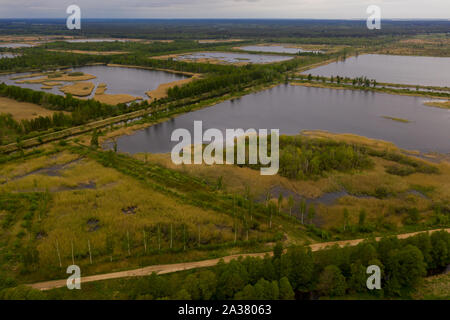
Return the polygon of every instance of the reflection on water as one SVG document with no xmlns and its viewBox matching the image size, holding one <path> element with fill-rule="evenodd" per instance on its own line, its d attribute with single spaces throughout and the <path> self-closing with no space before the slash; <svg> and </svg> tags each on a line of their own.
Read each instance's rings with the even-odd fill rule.
<svg viewBox="0 0 450 320">
<path fill-rule="evenodd" d="M 300 48 L 296 48 L 280 45 L 251 45 L 247 46 L 239 47 L 239 49 L 246 51 L 264 52 L 279 53 L 283 53 L 296 54 L 300 52 L 321 52 L 319 51 L 309 50 L 305 50 Z"/>
<path fill-rule="evenodd" d="M 132 68 L 118 67 L 112 67 L 102 65 L 98 66 L 90 66 L 73 68 L 73 72 L 81 72 L 94 75 L 97 78 L 87 81 L 92 82 L 97 86 L 100 83 L 107 83 L 107 94 L 129 94 L 138 97 L 147 97 L 145 92 L 156 89 L 160 84 L 171 82 L 187 78 L 187 76 L 161 71 Z M 0 83 L 4 82 L 9 85 L 15 85 L 36 90 L 41 90 L 42 84 L 17 84 L 11 78 L 25 74 L 16 74 L 12 75 L 0 75 Z M 55 94 L 64 95 L 57 86 L 45 91 Z M 95 91 L 94 89 L 90 97 L 94 95 Z M 63 85 L 70 84 L 64 81 Z"/>
<path fill-rule="evenodd" d="M 129 40 L 123 39 L 71 39 L 69 40 L 64 40 L 65 42 L 74 43 L 88 43 L 105 42 L 125 42 Z"/>
<path fill-rule="evenodd" d="M 19 43 L 9 43 L 3 44 L 5 43 L 0 43 L 0 48 L 20 48 L 31 47 L 35 46 L 31 44 Z"/>
<path fill-rule="evenodd" d="M 7 58 L 13 58 L 17 56 L 17 55 L 10 53 L 0 53 L 0 59 Z"/>
<path fill-rule="evenodd" d="M 185 114 L 170 120 L 136 132 L 132 135 L 119 137 L 118 142 L 118 150 L 134 154 L 141 152 L 168 153 L 176 143 L 170 141 L 172 132 L 178 128 L 185 128 L 193 132 L 193 120 L 203 120 L 203 130 L 210 128 L 217 128 L 221 130 L 238 128 L 249 129 L 280 129 L 280 134 L 296 134 L 303 130 L 325 130 L 338 133 L 352 133 L 372 138 L 390 141 L 405 149 L 418 150 L 425 152 L 436 151 L 443 153 L 450 153 L 450 110 L 428 107 L 423 105 L 424 98 L 393 95 L 372 92 L 348 90 L 338 90 L 286 85 L 282 85 L 265 91 L 248 95 L 234 101 L 228 101 L 203 109 Z M 384 115 L 411 120 L 411 123 L 401 123 L 383 118 Z"/>
<path fill-rule="evenodd" d="M 222 52 L 200 52 L 196 53 L 180 55 L 174 60 L 188 60 L 209 59 L 213 59 L 223 61 L 229 63 L 241 63 L 245 62 L 256 63 L 268 63 L 284 61 L 292 59 L 294 57 L 288 56 L 273 55 L 253 54 L 240 53 Z"/>
<path fill-rule="evenodd" d="M 402 56 L 371 54 L 352 57 L 345 60 L 318 67 L 306 72 L 315 75 L 330 77 L 339 75 L 340 76 L 353 78 L 363 76 L 365 76 L 370 79 L 375 79 L 379 82 L 419 85 L 442 86 L 450 86 L 450 57 L 444 57 Z"/>
</svg>

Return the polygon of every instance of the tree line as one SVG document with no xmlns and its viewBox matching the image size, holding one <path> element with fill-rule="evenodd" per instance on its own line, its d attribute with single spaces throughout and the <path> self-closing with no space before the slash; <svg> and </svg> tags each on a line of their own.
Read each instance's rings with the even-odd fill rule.
<svg viewBox="0 0 450 320">
<path fill-rule="evenodd" d="M 392 298 L 399 297 L 408 298 L 425 276 L 441 273 L 450 262 L 450 235 L 445 230 L 430 234 L 424 233 L 405 239 L 394 237 L 384 237 L 380 241 L 368 240 L 353 247 L 338 247 L 312 252 L 310 248 L 301 246 L 289 247 L 285 252 L 280 242 L 275 246 L 272 256 L 239 258 L 228 263 L 220 261 L 214 268 L 195 270 L 182 275 L 178 274 L 159 276 L 155 274 L 119 282 L 115 282 L 114 290 L 110 291 L 107 283 L 86 289 L 81 292 L 58 289 L 43 293 L 21 286 L 13 288 L 14 282 L 7 278 L 0 279 L 0 285 L 13 287 L 0 290 L 0 299 L 37 299 L 66 299 L 89 298 L 94 299 L 99 297 L 110 298 L 119 291 L 121 299 L 182 299 L 205 300 L 266 300 L 289 299 L 310 299 L 324 297 L 351 297 Z M 381 271 L 381 289 L 369 290 L 367 286 L 367 267 L 373 265 L 378 266 Z"/>
</svg>

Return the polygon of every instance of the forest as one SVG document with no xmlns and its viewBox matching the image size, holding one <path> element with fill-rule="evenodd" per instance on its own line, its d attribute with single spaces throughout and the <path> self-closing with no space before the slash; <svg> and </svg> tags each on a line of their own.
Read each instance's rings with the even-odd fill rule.
<svg viewBox="0 0 450 320">
<path fill-rule="evenodd" d="M 369 299 L 394 298 L 408 298 L 424 277 L 442 272 L 446 265 L 450 263 L 450 236 L 447 232 L 423 233 L 401 241 L 395 237 L 386 237 L 378 241 L 368 240 L 354 247 L 333 247 L 324 250 L 313 252 L 308 247 L 291 247 L 285 250 L 280 242 L 276 244 L 272 256 L 266 255 L 264 259 L 248 257 L 234 260 L 229 263 L 220 262 L 217 266 L 205 270 L 201 269 L 182 274 L 164 275 L 153 275 L 122 281 L 110 280 L 97 285 L 86 284 L 83 291 L 59 289 L 42 292 L 23 286 L 11 288 L 15 280 L 6 278 L 0 279 L 0 299 L 111 299 L 114 292 L 121 292 L 115 299 L 137 299 L 151 300 L 155 299 L 198 300 L 281 300 L 329 298 L 338 298 L 344 296 Z M 376 265 L 382 270 L 381 289 L 369 290 L 366 286 L 366 268 L 370 265 Z"/>
</svg>

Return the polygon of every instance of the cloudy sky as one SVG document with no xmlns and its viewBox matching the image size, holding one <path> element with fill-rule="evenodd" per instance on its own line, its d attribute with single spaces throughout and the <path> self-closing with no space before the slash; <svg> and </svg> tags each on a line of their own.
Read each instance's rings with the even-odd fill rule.
<svg viewBox="0 0 450 320">
<path fill-rule="evenodd" d="M 379 5 L 382 10 L 382 17 L 387 19 L 394 18 L 406 19 L 417 18 L 438 18 L 450 19 L 450 0 L 126 0 L 0 0 L 0 18 L 63 18 L 67 17 L 65 12 L 68 5 L 75 4 L 81 7 L 83 17 L 88 18 L 313 18 L 344 19 L 367 18 L 366 9 L 371 4 Z"/>
</svg>

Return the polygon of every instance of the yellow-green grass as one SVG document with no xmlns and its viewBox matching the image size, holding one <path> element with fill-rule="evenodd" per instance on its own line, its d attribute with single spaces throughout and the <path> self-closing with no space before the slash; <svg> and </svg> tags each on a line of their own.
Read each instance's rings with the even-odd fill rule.
<svg viewBox="0 0 450 320">
<path fill-rule="evenodd" d="M 426 102 L 425 105 L 433 107 L 436 107 L 444 109 L 450 109 L 450 100 L 446 100 L 448 101 L 436 101 Z"/>
<path fill-rule="evenodd" d="M 96 94 L 93 98 L 93 99 L 105 104 L 114 105 L 125 103 L 133 102 L 139 100 L 143 100 L 141 99 L 143 98 L 134 96 L 127 94 L 111 94 L 99 93 L 101 94 Z M 101 90 L 104 92 L 102 88 Z"/>
<path fill-rule="evenodd" d="M 412 121 L 405 119 L 396 117 L 388 116 L 382 116 L 382 118 L 383 118 L 394 121 L 404 123 L 409 123 Z"/>
<path fill-rule="evenodd" d="M 435 56 L 450 56 L 448 48 L 450 44 L 450 39 L 444 34 L 437 34 L 435 35 L 419 35 L 409 38 L 394 42 L 377 50 L 377 54 L 378 53 L 401 55 L 412 55 Z"/>
<path fill-rule="evenodd" d="M 57 52 L 69 53 L 78 54 L 98 55 L 102 55 L 103 56 L 108 55 L 112 55 L 127 54 L 130 52 L 122 51 L 97 51 L 77 50 L 62 50 L 52 49 L 48 49 L 48 51 Z"/>
<path fill-rule="evenodd" d="M 39 253 L 39 278 L 44 280 L 55 275 L 51 271 L 59 268 L 58 247 L 63 267 L 72 264 L 72 243 L 76 262 L 91 272 L 109 271 L 113 268 L 125 268 L 138 267 L 143 260 L 139 257 L 144 255 L 144 229 L 147 230 L 146 236 L 148 254 L 145 259 L 147 263 L 158 260 L 159 263 L 179 261 L 176 253 L 166 252 L 170 247 L 170 227 L 173 233 L 173 248 L 181 250 L 183 257 L 207 257 L 201 253 L 185 254 L 183 250 L 183 238 L 185 234 L 188 251 L 196 248 L 199 234 L 201 245 L 233 243 L 235 235 L 233 228 L 235 221 L 231 215 L 187 204 L 174 197 L 169 196 L 111 168 L 107 168 L 92 160 L 67 152 L 63 152 L 50 156 L 44 156 L 0 166 L 0 194 L 14 193 L 47 192 L 52 196 L 47 210 L 39 217 L 35 215 L 33 219 L 33 234 L 23 228 L 20 219 L 0 236 L 12 243 L 18 233 L 25 232 L 25 239 L 37 245 Z M 249 232 L 249 240 L 264 237 L 269 226 L 262 223 L 259 228 Z M 108 235 L 114 239 L 114 264 L 109 263 L 110 256 L 106 251 L 106 239 Z M 56 165 L 62 165 L 56 174 L 50 176 L 43 172 L 32 172 L 39 169 L 52 167 Z M 157 230 L 160 226 L 163 261 L 157 259 L 159 244 Z M 238 221 L 237 241 L 246 241 L 246 235 Z M 90 264 L 88 250 L 88 240 L 91 247 L 94 263 Z M 300 233 L 292 226 L 287 226 L 285 232 Z M 283 225 L 274 217 L 274 228 L 283 228 Z M 308 238 L 303 236 L 297 237 L 290 235 L 296 242 Z M 45 235 L 39 239 L 34 238 L 37 231 Z M 125 242 L 130 237 L 130 254 Z M 243 249 L 227 249 L 227 253 L 232 253 Z M 17 269 L 16 265 L 7 266 L 13 271 Z M 0 212 L 0 221 L 5 213 Z M 32 272 L 30 279 L 34 277 Z"/>
<path fill-rule="evenodd" d="M 146 92 L 146 93 L 151 99 L 151 100 L 164 98 L 167 97 L 167 90 L 176 86 L 181 86 L 191 82 L 196 79 L 197 79 L 202 75 L 198 74 L 196 74 L 190 78 L 186 79 L 179 80 L 159 85 L 157 89 Z"/>
<path fill-rule="evenodd" d="M 418 300 L 422 300 L 426 299 L 433 300 L 450 300 L 450 273 L 434 276 L 423 279 L 422 283 L 416 287 L 416 291 L 412 294 L 412 298 Z"/>
<path fill-rule="evenodd" d="M 46 116 L 51 116 L 56 111 L 49 110 L 35 104 L 25 102 L 21 102 L 8 98 L 4 97 L 0 97 L 0 113 L 8 113 L 12 115 L 15 120 L 19 121 L 25 119 L 30 119 L 35 118 L 41 116 L 45 117 Z"/>
<path fill-rule="evenodd" d="M 367 221 L 374 222 L 381 218 L 385 222 L 400 228 L 404 226 L 403 222 L 405 215 L 393 213 L 393 209 L 404 207 L 410 208 L 415 207 L 420 211 L 420 222 L 425 222 L 432 213 L 431 204 L 450 201 L 450 162 L 443 160 L 439 163 L 432 163 L 439 168 L 440 174 L 432 174 L 416 173 L 406 176 L 393 175 L 386 172 L 386 168 L 396 163 L 377 157 L 371 157 L 375 167 L 371 169 L 347 173 L 337 172 L 332 172 L 323 177 L 307 180 L 292 180 L 279 176 L 261 176 L 259 171 L 230 165 L 188 165 L 176 166 L 171 162 L 169 154 L 139 154 L 135 156 L 140 159 L 159 163 L 169 168 L 179 170 L 204 179 L 214 184 L 221 178 L 224 186 L 228 192 L 243 193 L 249 187 L 255 198 L 264 199 L 267 191 L 273 188 L 284 189 L 308 198 L 316 198 L 330 192 L 345 190 L 351 195 L 342 197 L 332 204 L 324 205 L 317 205 L 317 215 L 320 220 L 320 226 L 325 229 L 338 228 L 343 225 L 343 212 L 345 207 L 349 212 L 350 224 L 358 224 L 360 210 L 364 209 L 367 214 Z M 368 145 L 381 150 L 388 150 L 400 152 L 398 148 L 389 143 L 352 135 L 335 135 L 336 140 Z M 385 189 L 391 196 L 380 199 L 370 195 L 375 195 L 379 188 Z M 332 133 L 316 132 L 316 136 L 331 138 Z M 283 203 L 284 210 L 288 212 L 287 198 Z M 422 161 L 411 154 L 406 156 Z M 421 192 L 423 196 L 416 192 Z"/>
<path fill-rule="evenodd" d="M 94 83 L 90 82 L 76 82 L 76 83 L 69 85 L 64 86 L 60 88 L 61 91 L 66 94 L 73 94 L 71 95 L 82 97 L 89 96 L 92 92 L 95 87 Z"/>
</svg>

